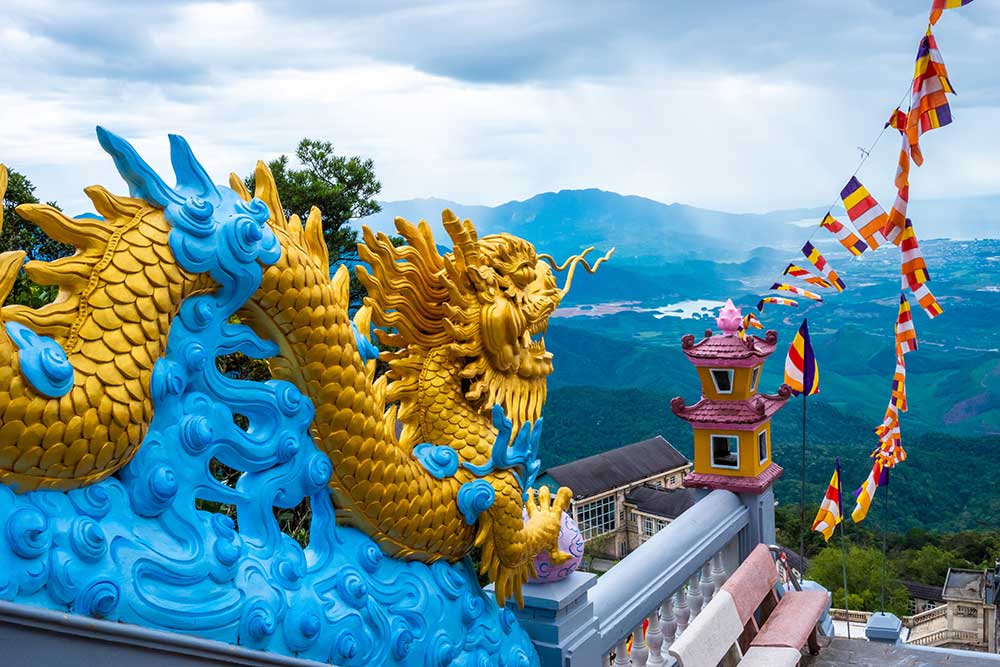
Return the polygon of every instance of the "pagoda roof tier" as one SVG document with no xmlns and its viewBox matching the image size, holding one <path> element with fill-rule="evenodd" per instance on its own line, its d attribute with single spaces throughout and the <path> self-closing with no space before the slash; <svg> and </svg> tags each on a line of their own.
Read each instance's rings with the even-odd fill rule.
<svg viewBox="0 0 1000 667">
<path fill-rule="evenodd" d="M 782 408 L 791 395 L 791 389 L 787 384 L 782 384 L 776 395 L 758 394 L 747 400 L 715 400 L 704 398 L 688 407 L 682 397 L 675 397 L 671 402 L 671 408 L 675 415 L 697 426 L 708 428 L 732 428 L 740 431 L 742 427 L 753 427 L 768 419 L 775 413 Z"/>
<path fill-rule="evenodd" d="M 712 330 L 708 328 L 702 341 L 696 342 L 693 334 L 685 335 L 681 341 L 683 351 L 695 366 L 717 366 L 721 362 L 730 367 L 747 367 L 754 366 L 762 362 L 774 352 L 778 340 L 777 332 L 773 330 L 767 331 L 764 338 L 748 335 L 742 339 L 735 333 L 714 334 Z"/>
<path fill-rule="evenodd" d="M 755 477 L 737 477 L 717 474 L 692 472 L 683 479 L 685 488 L 716 489 L 728 490 L 734 493 L 744 493 L 761 494 L 773 484 L 783 473 L 783 468 L 772 462 L 767 468 Z"/>
</svg>

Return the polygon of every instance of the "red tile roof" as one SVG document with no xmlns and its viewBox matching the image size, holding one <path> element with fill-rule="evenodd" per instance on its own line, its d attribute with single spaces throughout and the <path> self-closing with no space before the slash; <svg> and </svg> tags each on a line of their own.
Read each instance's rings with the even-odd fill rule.
<svg viewBox="0 0 1000 667">
<path fill-rule="evenodd" d="M 705 337 L 701 341 L 696 342 L 693 334 L 685 335 L 682 339 L 682 349 L 689 359 L 697 364 L 697 360 L 736 360 L 757 358 L 764 360 L 773 353 L 777 343 L 777 332 L 773 330 L 766 331 L 764 339 L 750 334 L 743 341 L 736 335 L 713 335 L 712 330 L 706 330 Z"/>
<path fill-rule="evenodd" d="M 719 424 L 756 424 L 769 418 L 782 407 L 792 394 L 789 385 L 782 384 L 776 395 L 759 394 L 747 400 L 714 400 L 703 398 L 693 405 L 687 406 L 682 397 L 675 397 L 671 402 L 671 408 L 675 415 L 689 422 Z"/>
</svg>

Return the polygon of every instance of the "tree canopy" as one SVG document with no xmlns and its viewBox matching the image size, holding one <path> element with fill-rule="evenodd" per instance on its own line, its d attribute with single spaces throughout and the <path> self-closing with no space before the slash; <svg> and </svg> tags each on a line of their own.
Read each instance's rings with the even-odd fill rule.
<svg viewBox="0 0 1000 667">
<path fill-rule="evenodd" d="M 357 231 L 349 227 L 349 220 L 377 213 L 381 208 L 375 198 L 381 191 L 381 183 L 375 176 L 373 159 L 337 155 L 331 142 L 303 138 L 298 145 L 295 156 L 302 167 L 294 169 L 287 154 L 267 162 L 276 184 L 286 216 L 297 214 L 304 220 L 313 205 L 320 209 L 324 234 L 329 252 L 331 263 L 356 258 Z M 252 176 L 245 181 L 252 193 L 255 184 Z"/>
<path fill-rule="evenodd" d="M 25 250 L 28 260 L 48 261 L 73 253 L 73 247 L 51 239 L 35 224 L 24 219 L 15 212 L 16 207 L 22 204 L 37 204 L 40 200 L 34 195 L 35 187 L 25 175 L 8 167 L 8 187 L 3 199 L 3 227 L 0 236 L 0 252 L 15 250 Z M 22 270 L 18 275 L 7 302 L 37 307 L 51 301 L 57 291 L 54 286 L 40 286 L 31 281 Z M 48 204 L 55 206 L 55 201 Z"/>
</svg>

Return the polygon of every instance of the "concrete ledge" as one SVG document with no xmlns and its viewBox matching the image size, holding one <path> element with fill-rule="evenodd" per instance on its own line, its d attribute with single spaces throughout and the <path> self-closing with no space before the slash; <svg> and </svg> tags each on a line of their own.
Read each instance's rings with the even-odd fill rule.
<svg viewBox="0 0 1000 667">
<path fill-rule="evenodd" d="M 4 646 L 0 663 L 7 667 L 62 665 L 100 665 L 104 667 L 215 667 L 236 665 L 250 667 L 330 667 L 324 663 L 257 651 L 225 643 L 128 624 L 111 622 L 34 607 L 0 601 L 0 646 Z"/>
</svg>

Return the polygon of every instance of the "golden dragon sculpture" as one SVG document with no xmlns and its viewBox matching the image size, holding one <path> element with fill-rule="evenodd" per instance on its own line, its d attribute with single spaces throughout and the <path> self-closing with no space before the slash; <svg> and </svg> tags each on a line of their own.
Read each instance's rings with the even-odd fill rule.
<svg viewBox="0 0 1000 667">
<path fill-rule="evenodd" d="M 427 223 L 395 222 L 407 244 L 396 248 L 388 237 L 365 228 L 359 252 L 371 269 L 356 269 L 369 294 L 353 320 L 348 313 L 349 272 L 342 265 L 331 279 L 319 211 L 314 208 L 304 225 L 296 215 L 286 219 L 273 178 L 264 163 L 257 163 L 255 196 L 268 206 L 270 227 L 282 246 L 281 259 L 264 269 L 260 288 L 239 312 L 242 320 L 281 349 L 269 362 L 272 377 L 294 383 L 316 406 L 312 429 L 316 444 L 334 463 L 329 485 L 340 522 L 363 529 L 390 555 L 427 562 L 461 559 L 479 545 L 483 571 L 496 583 L 497 599 L 520 598 L 521 584 L 534 575 L 533 556 L 546 550 L 556 563 L 567 557 L 556 549 L 561 513 L 569 507 L 569 489 L 529 491 L 538 462 L 501 466 L 505 450 L 538 435 L 526 427 L 540 417 L 552 356 L 538 337 L 568 289 L 578 264 L 592 273 L 611 253 L 589 266 L 582 254 L 559 266 L 525 240 L 506 234 L 478 238 L 474 226 L 445 210 L 442 221 L 455 250 L 441 255 Z M 154 364 L 164 351 L 171 322 L 185 298 L 216 287 L 211 277 L 182 269 L 170 247 L 171 226 L 162 208 L 139 198 L 117 196 L 96 185 L 85 190 L 102 219 L 67 217 L 49 205 L 22 205 L 16 211 L 53 238 L 76 247 L 76 254 L 49 262 L 28 262 L 23 268 L 35 283 L 59 286 L 55 301 L 42 307 L 3 306 L 0 317 L 7 328 L 0 331 L 0 482 L 20 492 L 37 489 L 70 490 L 101 480 L 126 465 L 142 442 L 152 416 L 150 381 Z M 32 335 L 51 337 L 63 351 L 47 361 L 49 370 L 70 369 L 71 387 L 53 398 L 25 379 L 9 323 Z M 382 342 L 394 349 L 381 355 L 389 362 L 389 372 L 375 380 L 375 361 L 359 355 L 356 331 L 369 331 L 373 321 Z M 0 254 L 0 298 L 6 299 L 24 259 L 23 251 Z M 477 497 L 459 503 L 463 488 L 478 479 Z M 234 174 L 229 184 L 247 202 L 252 196 Z M 569 268 L 564 287 L 559 288 L 552 271 Z M 6 187 L 6 171 L 0 165 L 0 194 Z"/>
</svg>

